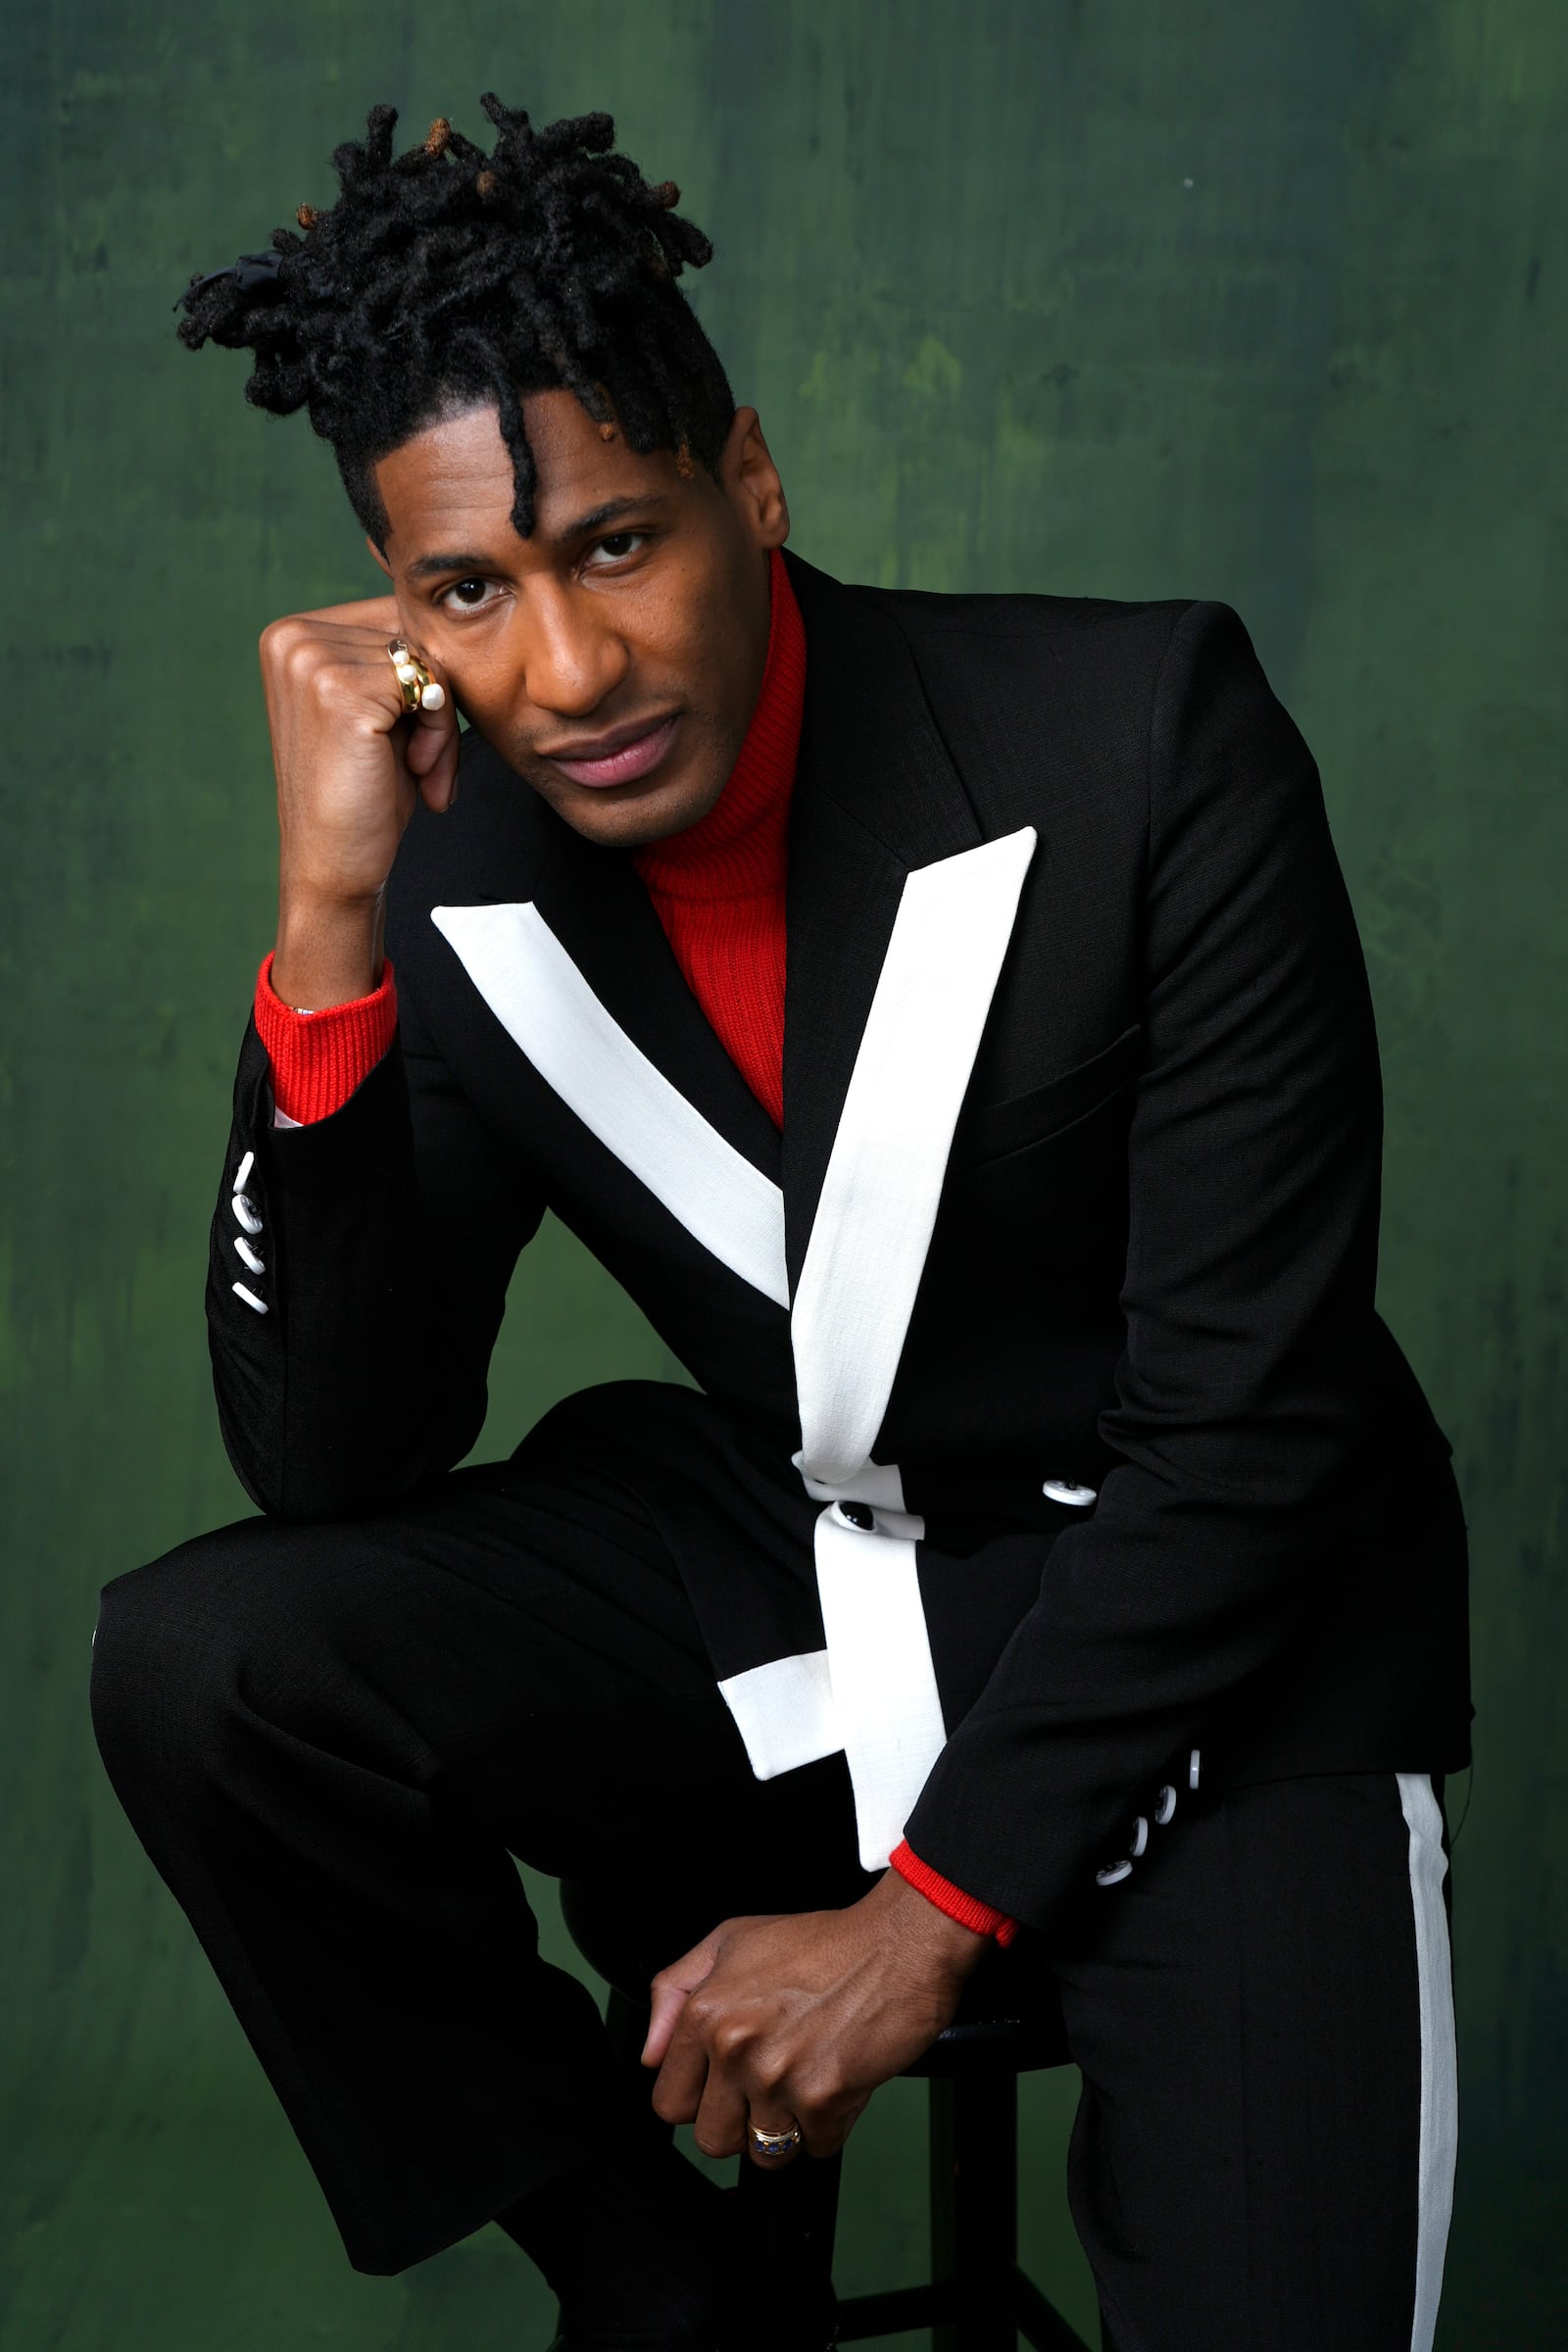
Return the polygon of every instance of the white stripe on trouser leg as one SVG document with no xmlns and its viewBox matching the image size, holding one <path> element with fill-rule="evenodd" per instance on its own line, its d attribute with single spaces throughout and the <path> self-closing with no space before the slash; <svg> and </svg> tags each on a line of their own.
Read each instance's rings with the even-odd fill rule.
<svg viewBox="0 0 1568 2352">
<path fill-rule="evenodd" d="M 1448 1931 L 1443 1889 L 1447 1864 L 1442 1847 L 1442 1814 L 1428 1775 L 1396 1775 L 1402 1813 L 1409 1835 L 1409 1869 L 1414 1916 L 1421 2050 L 1417 2254 L 1411 2352 L 1430 2352 L 1434 2341 L 1452 2201 L 1457 2136 L 1456 2054 Z"/>
</svg>

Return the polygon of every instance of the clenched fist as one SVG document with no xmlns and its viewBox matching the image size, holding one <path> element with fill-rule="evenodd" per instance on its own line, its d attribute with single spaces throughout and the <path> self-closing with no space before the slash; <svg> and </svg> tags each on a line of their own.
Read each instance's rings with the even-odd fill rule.
<svg viewBox="0 0 1568 2352">
<path fill-rule="evenodd" d="M 387 644 L 402 633 L 397 601 L 389 595 L 276 620 L 261 639 L 261 662 L 276 774 L 280 844 L 280 906 L 271 984 L 285 1003 L 314 1009 L 370 993 L 380 978 L 383 893 L 401 836 L 420 796 L 434 811 L 449 808 L 456 791 L 459 734 L 452 686 L 436 663 L 426 662 L 440 694 L 439 707 L 407 713 Z"/>
</svg>

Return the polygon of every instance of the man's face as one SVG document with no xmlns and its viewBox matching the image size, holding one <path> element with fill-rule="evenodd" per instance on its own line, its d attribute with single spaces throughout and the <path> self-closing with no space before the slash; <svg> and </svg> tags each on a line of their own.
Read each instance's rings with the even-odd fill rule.
<svg viewBox="0 0 1568 2352">
<path fill-rule="evenodd" d="M 670 452 L 636 455 L 618 432 L 608 442 L 571 393 L 555 389 L 524 398 L 523 420 L 537 469 L 535 531 L 525 540 L 513 529 L 514 471 L 493 406 L 481 404 L 420 431 L 378 464 L 374 477 L 390 526 L 381 560 L 397 593 L 405 635 L 452 679 L 460 709 L 487 741 L 578 833 L 607 846 L 628 847 L 686 829 L 714 804 L 734 764 L 760 690 L 769 630 L 768 550 L 783 543 L 790 523 L 782 490 L 753 410 L 738 410 L 715 479 L 699 464 L 684 475 Z"/>
</svg>

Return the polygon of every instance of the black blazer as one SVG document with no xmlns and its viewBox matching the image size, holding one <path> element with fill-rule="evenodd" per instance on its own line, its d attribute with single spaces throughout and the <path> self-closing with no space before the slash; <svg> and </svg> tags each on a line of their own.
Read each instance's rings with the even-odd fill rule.
<svg viewBox="0 0 1568 2352">
<path fill-rule="evenodd" d="M 732 1560 L 692 1592 L 720 1683 L 760 1772 L 847 1746 L 870 1863 L 904 1826 L 921 1858 L 981 1897 L 1046 1927 L 1197 1748 L 1207 1784 L 1315 1770 L 1455 1770 L 1469 1756 L 1463 1536 L 1443 1436 L 1375 1308 L 1382 1100 L 1366 974 L 1310 758 L 1229 609 L 1208 604 L 924 595 L 844 587 L 791 556 L 808 644 L 807 706 L 790 841 L 784 1133 L 779 1137 L 695 1004 L 629 859 L 577 837 L 470 731 L 454 812 L 413 819 L 390 887 L 400 1043 L 338 1114 L 305 1130 L 273 1129 L 265 1053 L 248 1033 L 212 1249 L 209 1314 L 220 1421 L 236 1471 L 262 1509 L 303 1519 L 379 1508 L 456 1463 L 481 1428 L 487 1361 L 515 1257 L 550 1205 L 617 1276 L 717 1409 L 810 1514 L 792 1623 L 754 1605 Z M 236 1264 L 235 1176 L 269 1236 L 265 1280 Z"/>
</svg>

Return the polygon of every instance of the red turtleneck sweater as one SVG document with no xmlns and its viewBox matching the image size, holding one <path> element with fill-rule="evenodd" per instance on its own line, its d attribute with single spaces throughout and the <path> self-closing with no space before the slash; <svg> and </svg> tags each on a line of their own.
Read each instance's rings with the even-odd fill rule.
<svg viewBox="0 0 1568 2352">
<path fill-rule="evenodd" d="M 762 684 L 737 761 L 715 805 L 695 826 L 633 850 L 632 858 L 682 971 L 709 1021 L 776 1127 L 783 1125 L 782 1068 L 785 981 L 785 895 L 788 826 L 804 707 L 806 657 L 804 626 L 781 555 L 772 554 L 770 628 Z"/>
<path fill-rule="evenodd" d="M 770 628 L 762 684 L 736 764 L 713 808 L 694 826 L 630 853 L 684 977 L 731 1058 L 777 1127 L 783 1124 L 782 1071 L 786 959 L 785 907 L 788 825 L 804 708 L 807 649 L 802 619 L 781 554 L 774 550 L 770 564 Z M 259 972 L 255 1008 L 257 1028 L 270 1059 L 275 1106 L 284 1119 L 305 1125 L 338 1109 L 389 1048 L 396 1026 L 395 983 L 390 961 L 374 994 L 343 1005 L 301 1014 L 285 1006 L 270 988 L 270 956 Z M 1005 1944 L 1017 1931 L 1008 1916 L 974 1899 L 930 1869 L 902 1841 L 891 1857 L 894 1868 L 952 1918 Z"/>
</svg>

